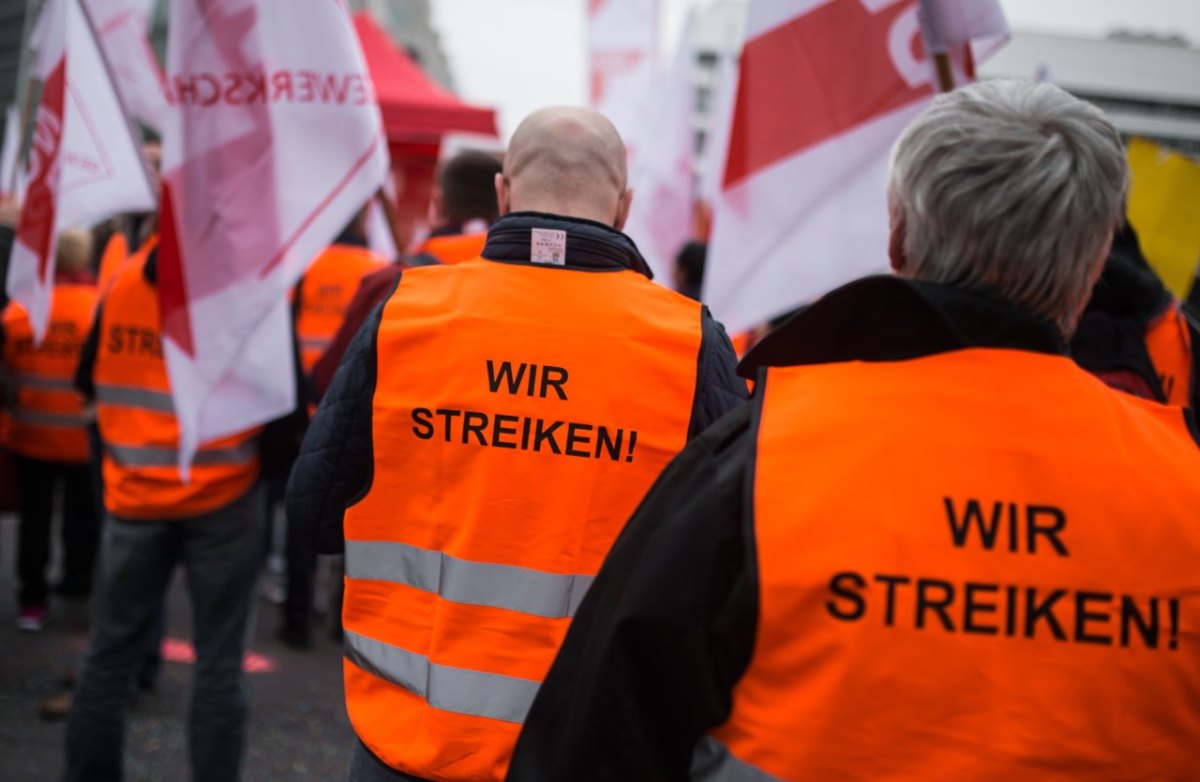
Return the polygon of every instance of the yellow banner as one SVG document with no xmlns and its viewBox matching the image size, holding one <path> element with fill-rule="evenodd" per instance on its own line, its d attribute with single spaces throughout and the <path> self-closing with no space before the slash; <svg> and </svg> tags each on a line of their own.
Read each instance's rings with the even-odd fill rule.
<svg viewBox="0 0 1200 782">
<path fill-rule="evenodd" d="M 1200 163 L 1147 140 L 1134 137 L 1129 143 L 1127 152 L 1132 174 L 1128 211 L 1130 221 L 1138 233 L 1141 247 L 1146 258 L 1170 290 L 1179 298 L 1186 297 L 1200 261 Z"/>
</svg>

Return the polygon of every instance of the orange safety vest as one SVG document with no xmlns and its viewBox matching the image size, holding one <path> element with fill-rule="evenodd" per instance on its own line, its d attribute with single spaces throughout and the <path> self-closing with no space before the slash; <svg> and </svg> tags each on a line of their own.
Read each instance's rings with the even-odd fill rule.
<svg viewBox="0 0 1200 782">
<path fill-rule="evenodd" d="M 124 233 L 118 230 L 113 233 L 105 247 L 101 257 L 98 275 L 98 283 L 100 291 L 106 291 L 127 259 L 130 255 L 130 249 L 128 241 Z"/>
<path fill-rule="evenodd" d="M 1063 357 L 1000 349 L 968 349 L 902 362 L 842 363 L 768 370 L 762 405 L 754 479 L 754 516 L 760 584 L 759 622 L 751 664 L 735 689 L 730 720 L 701 742 L 693 779 L 870 779 L 874 780 L 1185 779 L 1200 770 L 1200 568 L 1200 454 L 1180 411 L 1111 391 Z"/>
<path fill-rule="evenodd" d="M 368 493 L 346 511 L 345 688 L 349 715 L 360 739 L 381 761 L 405 773 L 433 779 L 499 780 L 504 777 L 522 721 L 564 637 L 571 618 L 620 529 L 656 476 L 687 441 L 701 338 L 701 307 L 629 270 L 599 273 L 478 260 L 452 266 L 408 269 L 386 305 L 377 335 L 378 375 L 373 404 L 374 479 Z"/>
<path fill-rule="evenodd" d="M 300 287 L 300 300 L 297 306 L 296 332 L 300 343 L 301 364 L 305 373 L 309 373 L 332 342 L 345 317 L 346 312 L 363 278 L 387 264 L 384 259 L 368 249 L 344 245 L 332 245 L 322 252 L 306 272 Z"/>
<path fill-rule="evenodd" d="M 179 436 L 160 339 L 160 319 L 157 292 L 144 278 L 144 263 L 128 264 L 120 271 L 102 305 L 97 358 L 93 369 L 99 430 L 105 448 L 102 467 L 105 507 L 111 515 L 125 519 L 164 519 L 192 517 L 214 511 L 236 500 L 253 486 L 260 472 L 258 428 L 201 445 L 193 461 L 189 483 L 182 483 L 177 465 Z"/>
<path fill-rule="evenodd" d="M 424 242 L 417 254 L 425 253 L 434 257 L 441 263 L 447 265 L 453 265 L 480 257 L 486 244 L 487 232 L 431 237 Z"/>
<path fill-rule="evenodd" d="M 1178 305 L 1174 304 L 1146 328 L 1145 341 L 1147 350 L 1159 379 L 1167 405 L 1186 407 L 1192 405 L 1193 366 L 1191 336 L 1187 322 Z"/>
<path fill-rule="evenodd" d="M 9 450 L 26 457 L 49 462 L 79 464 L 88 462 L 89 455 L 83 397 L 74 389 L 74 375 L 94 313 L 97 297 L 96 286 L 88 284 L 56 284 L 47 332 L 41 345 L 35 348 L 32 328 L 25 309 L 13 301 L 3 312 L 4 341 L 3 360 L 10 403 L 0 424 L 4 444 Z"/>
</svg>

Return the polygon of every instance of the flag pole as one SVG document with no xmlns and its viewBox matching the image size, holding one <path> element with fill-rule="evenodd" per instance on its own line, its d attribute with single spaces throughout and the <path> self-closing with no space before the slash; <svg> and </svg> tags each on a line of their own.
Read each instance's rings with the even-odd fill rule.
<svg viewBox="0 0 1200 782">
<path fill-rule="evenodd" d="M 401 240 L 398 215 L 394 204 L 388 197 L 382 185 L 376 192 L 375 197 L 381 207 L 387 222 L 388 229 L 398 253 L 403 257 L 405 253 L 405 248 Z"/>
<path fill-rule="evenodd" d="M 925 51 L 931 52 L 938 91 L 944 93 L 953 91 L 955 84 L 952 65 L 948 52 L 943 48 L 939 51 L 934 48 L 931 41 L 931 37 L 943 38 L 939 30 L 935 30 L 935 25 L 939 24 L 939 17 L 932 9 L 933 3 L 928 0 L 918 0 L 917 7 L 920 22 L 919 26 Z"/>
<path fill-rule="evenodd" d="M 936 52 L 933 56 L 939 91 L 943 93 L 952 92 L 955 88 L 955 83 L 950 58 L 947 52 Z"/>
<path fill-rule="evenodd" d="M 30 74 L 30 62 L 32 55 L 30 48 L 31 22 L 34 0 L 26 0 L 22 23 L 20 55 L 18 61 L 17 94 L 14 101 L 20 108 L 19 114 L 17 160 L 11 175 L 11 181 L 6 184 L 8 192 L 14 194 L 23 164 L 28 155 L 27 138 L 27 130 L 33 109 L 34 79 Z"/>
</svg>

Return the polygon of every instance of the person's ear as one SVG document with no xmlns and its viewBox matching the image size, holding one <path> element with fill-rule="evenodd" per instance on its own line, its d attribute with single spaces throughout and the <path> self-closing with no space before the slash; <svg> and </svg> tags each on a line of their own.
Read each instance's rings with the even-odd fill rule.
<svg viewBox="0 0 1200 782">
<path fill-rule="evenodd" d="M 618 231 L 623 230 L 625 224 L 628 217 L 633 198 L 634 192 L 632 189 L 626 189 L 621 195 L 618 200 L 617 211 L 613 226 Z"/>
<path fill-rule="evenodd" d="M 905 274 L 909 265 L 904 246 L 905 242 L 906 224 L 903 216 L 898 209 L 892 209 L 890 216 L 888 251 L 891 266 L 894 272 L 901 275 Z"/>
<path fill-rule="evenodd" d="M 503 173 L 496 173 L 494 179 L 494 183 L 498 208 L 497 215 L 502 216 L 508 214 L 511 209 L 510 203 L 511 189 L 508 181 Z"/>
</svg>

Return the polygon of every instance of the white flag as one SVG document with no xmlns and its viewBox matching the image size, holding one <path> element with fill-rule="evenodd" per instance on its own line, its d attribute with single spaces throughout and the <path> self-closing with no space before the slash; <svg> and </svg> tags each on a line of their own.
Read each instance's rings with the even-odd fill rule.
<svg viewBox="0 0 1200 782">
<path fill-rule="evenodd" d="M 21 190 L 18 174 L 18 161 L 20 150 L 20 113 L 15 105 L 9 105 L 5 112 L 4 135 L 3 144 L 0 148 L 0 198 L 16 197 L 19 202 L 19 194 Z"/>
<path fill-rule="evenodd" d="M 922 33 L 928 51 L 938 53 L 951 53 L 964 45 L 969 46 L 973 59 L 982 61 L 999 49 L 1009 39 L 1009 30 L 1005 16 L 997 0 L 919 0 Z"/>
<path fill-rule="evenodd" d="M 635 241 L 658 281 L 670 288 L 675 256 L 692 235 L 695 192 L 694 181 L 695 110 L 694 45 L 695 9 L 687 17 L 685 29 L 669 71 L 659 81 L 634 139 L 634 146 L 638 150 L 631 179 L 634 196 L 625 231 Z"/>
<path fill-rule="evenodd" d="M 704 201 L 713 202 L 720 193 L 725 166 L 738 82 L 738 53 L 733 51 L 719 53 L 714 71 L 710 104 L 711 110 L 699 185 L 700 196 Z"/>
<path fill-rule="evenodd" d="M 611 120 L 633 154 L 637 151 L 630 144 L 644 110 L 653 84 L 657 53 L 657 38 L 658 0 L 588 0 L 587 33 L 588 40 L 590 105 Z"/>
<path fill-rule="evenodd" d="M 167 90 L 171 105 L 163 149 L 163 194 L 158 279 L 165 353 L 180 430 L 181 469 L 185 470 L 198 443 L 240 432 L 290 412 L 296 406 L 287 294 L 309 264 L 370 198 L 386 177 L 387 155 L 378 103 L 350 20 L 341 2 L 306 3 L 301 14 L 294 0 L 174 0 L 169 32 Z"/>
<path fill-rule="evenodd" d="M 155 6 L 155 0 L 84 0 L 85 6 L 91 17 L 120 93 L 130 114 L 143 124 L 161 133 L 169 107 L 164 94 L 161 69 L 149 41 L 150 16 Z"/>
<path fill-rule="evenodd" d="M 926 106 L 934 94 L 932 65 L 916 53 L 922 51 L 917 0 L 751 0 L 736 103 L 720 196 L 715 205 L 713 238 L 704 289 L 706 302 L 732 332 L 739 332 L 808 302 L 835 287 L 867 274 L 887 272 L 888 221 L 885 189 L 890 148 L 911 119 Z"/>
<path fill-rule="evenodd" d="M 33 72 L 43 83 L 29 156 L 26 191 L 8 272 L 8 293 L 28 310 L 36 341 L 40 342 L 46 329 L 53 290 L 53 271 L 57 234 L 68 227 L 88 225 L 118 213 L 153 210 L 157 199 L 136 138 L 121 106 L 94 33 L 78 0 L 47 0 L 32 39 L 37 52 Z"/>
<path fill-rule="evenodd" d="M 367 245 L 370 250 L 383 258 L 394 261 L 400 257 L 400 252 L 395 242 L 386 213 L 381 204 L 376 200 L 371 202 L 368 212 L 366 224 L 367 232 Z"/>
</svg>

